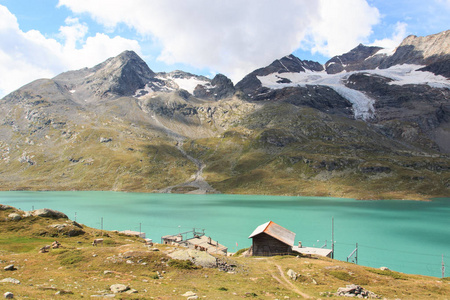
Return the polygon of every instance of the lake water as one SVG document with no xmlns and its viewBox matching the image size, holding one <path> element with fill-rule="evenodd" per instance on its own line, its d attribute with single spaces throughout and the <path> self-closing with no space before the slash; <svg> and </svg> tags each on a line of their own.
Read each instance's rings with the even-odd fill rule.
<svg viewBox="0 0 450 300">
<path fill-rule="evenodd" d="M 68 215 L 71 219 L 92 227 L 101 228 L 103 219 L 103 230 L 131 230 L 138 231 L 141 227 L 148 237 L 159 243 L 162 235 L 176 234 L 198 228 L 205 229 L 206 234 L 228 247 L 230 252 L 252 245 L 248 237 L 257 226 L 271 220 L 296 233 L 296 243 L 301 240 L 304 246 L 322 247 L 328 241 L 328 249 L 331 244 L 331 221 L 334 217 L 335 259 L 345 260 L 358 243 L 358 264 L 375 267 L 385 266 L 395 271 L 441 277 L 442 253 L 448 270 L 450 263 L 450 198 L 442 198 L 429 202 L 407 201 L 359 201 L 351 199 L 304 197 L 229 195 L 190 195 L 102 192 L 13 192 L 0 192 L 0 203 L 14 206 L 26 210 L 49 208 L 61 211 Z"/>
</svg>

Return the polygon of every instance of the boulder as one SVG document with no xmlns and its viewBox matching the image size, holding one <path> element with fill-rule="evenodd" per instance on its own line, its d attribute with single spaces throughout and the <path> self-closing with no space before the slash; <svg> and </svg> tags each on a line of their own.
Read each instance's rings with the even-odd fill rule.
<svg viewBox="0 0 450 300">
<path fill-rule="evenodd" d="M 182 250 L 176 251 L 168 255 L 174 259 L 185 260 L 189 260 L 196 265 L 208 268 L 213 268 L 217 267 L 217 260 L 215 257 L 204 251 L 199 251 L 191 249 L 187 249 L 189 250 Z"/>
<path fill-rule="evenodd" d="M 121 293 L 126 291 L 130 289 L 129 287 L 123 284 L 114 284 L 110 286 L 110 290 L 115 294 L 117 293 Z"/>
<path fill-rule="evenodd" d="M 11 264 L 5 267 L 4 268 L 5 271 L 12 271 L 17 270 L 14 266 L 14 264 Z"/>
<path fill-rule="evenodd" d="M 108 143 L 112 141 L 112 138 L 108 138 L 102 137 L 100 139 L 100 143 Z"/>
<path fill-rule="evenodd" d="M 379 296 L 374 293 L 370 291 L 366 290 L 360 286 L 355 284 L 350 284 L 352 285 L 347 285 L 344 289 L 344 287 L 339 288 L 336 293 L 337 296 L 353 297 L 364 298 L 379 298 Z"/>
<path fill-rule="evenodd" d="M 296 280 L 298 276 L 296 272 L 291 269 L 290 268 L 287 272 L 287 274 L 289 277 L 291 279 L 295 281 Z"/>
<path fill-rule="evenodd" d="M 16 279 L 12 278 L 7 278 L 0 280 L 0 283 L 7 283 L 20 284 L 20 281 Z"/>
<path fill-rule="evenodd" d="M 389 271 L 389 268 L 385 267 L 380 267 L 380 270 L 385 271 Z"/>
<path fill-rule="evenodd" d="M 197 296 L 196 293 L 192 292 L 193 291 L 189 291 L 180 296 L 186 297 L 190 297 Z"/>
<path fill-rule="evenodd" d="M 63 213 L 55 210 L 44 208 L 42 209 L 38 209 L 31 212 L 32 215 L 35 216 L 41 217 L 56 218 L 61 218 L 68 219 L 67 215 L 66 215 Z"/>
<path fill-rule="evenodd" d="M 7 299 L 13 299 L 14 298 L 14 294 L 10 292 L 6 292 L 5 294 L 4 292 L 4 298 Z"/>
<path fill-rule="evenodd" d="M 16 213 L 12 213 L 8 215 L 8 218 L 14 221 L 17 221 L 22 219 L 21 215 L 20 215 Z"/>
</svg>

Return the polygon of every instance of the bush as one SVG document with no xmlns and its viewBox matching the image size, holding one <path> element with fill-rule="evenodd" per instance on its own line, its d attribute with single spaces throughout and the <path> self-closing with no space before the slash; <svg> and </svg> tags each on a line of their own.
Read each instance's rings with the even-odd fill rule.
<svg viewBox="0 0 450 300">
<path fill-rule="evenodd" d="M 240 255 L 249 249 L 250 248 L 242 248 L 244 249 L 240 249 L 233 255 L 235 256 L 239 256 Z"/>
<path fill-rule="evenodd" d="M 396 279 L 403 280 L 407 280 L 407 277 L 404 275 L 400 273 L 389 270 L 370 269 L 369 269 L 367 269 L 367 271 L 380 275 L 388 276 L 393 278 Z"/>
<path fill-rule="evenodd" d="M 217 289 L 220 291 L 228 291 L 228 288 L 224 287 L 221 287 Z"/>
<path fill-rule="evenodd" d="M 198 267 L 193 264 L 190 260 L 185 260 L 173 259 L 169 261 L 168 260 L 168 265 L 177 269 L 184 269 L 188 270 L 193 269 L 197 269 Z"/>
</svg>

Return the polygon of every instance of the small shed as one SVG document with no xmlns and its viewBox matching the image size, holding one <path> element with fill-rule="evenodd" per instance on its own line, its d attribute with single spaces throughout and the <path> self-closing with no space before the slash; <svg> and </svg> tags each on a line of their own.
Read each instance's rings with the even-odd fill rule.
<svg viewBox="0 0 450 300">
<path fill-rule="evenodd" d="M 146 239 L 146 236 L 144 232 L 133 231 L 129 230 L 122 230 L 124 231 L 119 231 L 119 233 L 124 234 L 128 236 L 135 236 Z"/>
<path fill-rule="evenodd" d="M 286 255 L 292 253 L 292 248 L 294 244 L 295 237 L 295 233 L 271 221 L 270 221 L 257 227 L 249 237 L 252 238 L 252 245 L 249 253 L 254 256 L 263 256 Z"/>
</svg>

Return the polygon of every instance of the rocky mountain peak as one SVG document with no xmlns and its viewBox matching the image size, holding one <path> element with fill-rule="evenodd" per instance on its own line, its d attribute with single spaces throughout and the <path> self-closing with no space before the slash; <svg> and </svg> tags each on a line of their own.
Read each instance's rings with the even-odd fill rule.
<svg viewBox="0 0 450 300">
<path fill-rule="evenodd" d="M 83 101 L 87 98 L 93 99 L 104 98 L 114 98 L 124 96 L 130 96 L 135 94 L 136 90 L 144 88 L 147 82 L 156 75 L 140 57 L 133 51 L 125 51 L 115 57 L 110 58 L 104 62 L 97 65 L 92 68 L 85 68 L 80 70 L 65 72 L 52 79 L 65 89 L 76 100 Z"/>
<path fill-rule="evenodd" d="M 265 76 L 276 73 L 295 73 L 306 72 L 306 70 L 319 72 L 324 70 L 323 66 L 319 63 L 313 61 L 301 60 L 293 54 L 290 54 L 274 61 L 269 65 L 263 68 L 258 69 L 245 76 L 241 81 L 236 84 L 236 89 L 242 91 L 246 95 L 252 95 L 260 93 L 262 85 L 256 76 Z"/>
<path fill-rule="evenodd" d="M 373 57 L 373 56 L 382 49 L 381 47 L 367 46 L 360 44 L 350 51 L 342 55 L 336 56 L 332 58 L 325 63 L 325 67 L 328 74 L 334 74 L 339 73 L 343 71 L 350 71 L 364 69 L 372 69 L 376 67 L 377 63 L 376 59 L 369 60 L 367 59 Z"/>
<path fill-rule="evenodd" d="M 218 74 L 211 80 L 210 84 L 202 85 L 197 85 L 193 93 L 195 97 L 202 98 L 202 99 L 219 100 L 224 98 L 231 97 L 235 93 L 235 89 L 233 83 L 229 78 L 222 74 Z"/>
<path fill-rule="evenodd" d="M 405 38 L 396 50 L 395 53 L 380 64 L 380 68 L 388 68 L 394 65 L 403 64 L 407 64 L 428 65 L 449 60 L 450 58 L 450 30 L 448 30 L 443 32 L 423 37 L 419 37 L 412 35 Z"/>
</svg>

